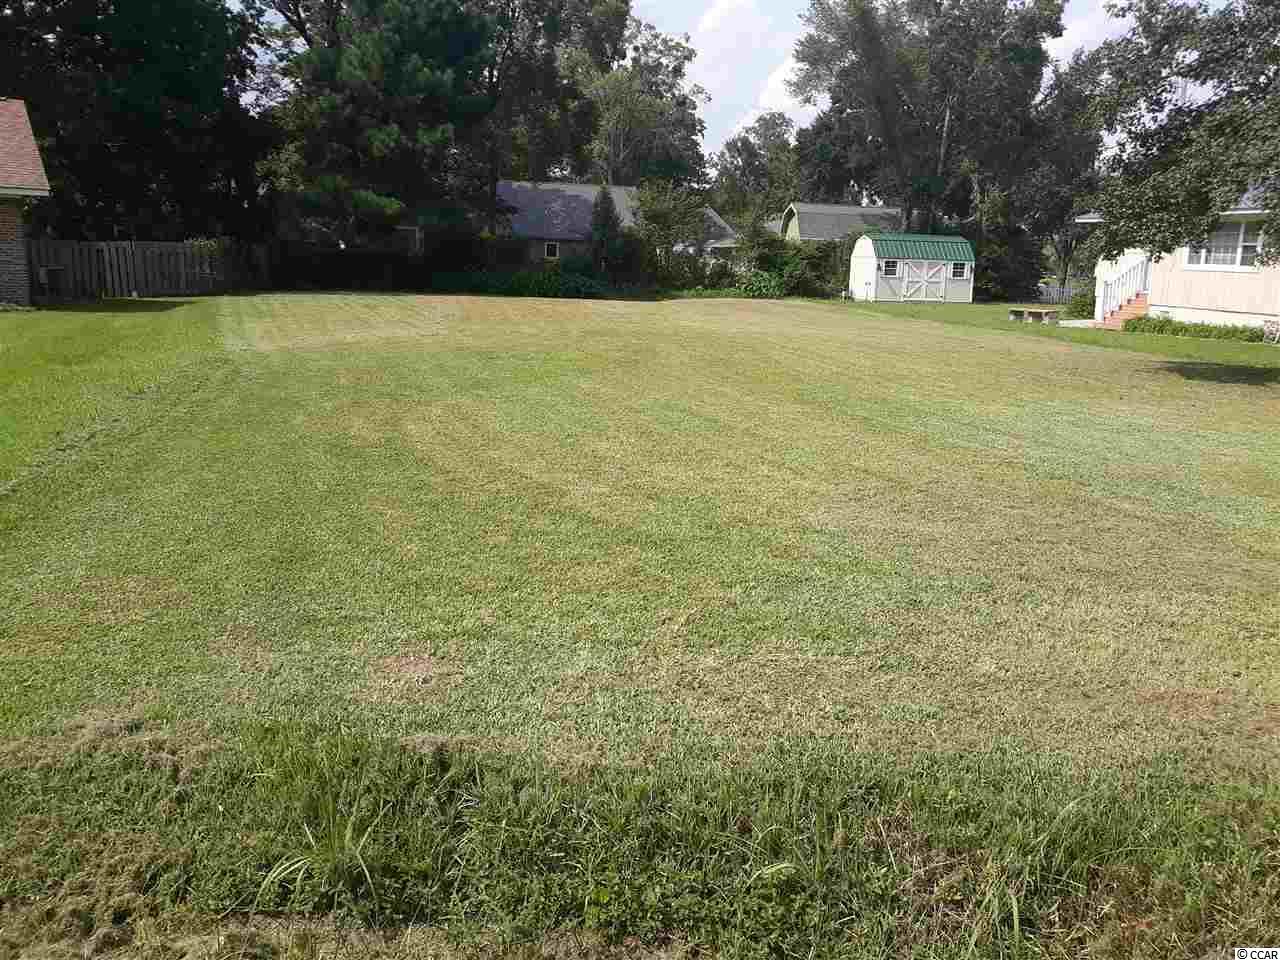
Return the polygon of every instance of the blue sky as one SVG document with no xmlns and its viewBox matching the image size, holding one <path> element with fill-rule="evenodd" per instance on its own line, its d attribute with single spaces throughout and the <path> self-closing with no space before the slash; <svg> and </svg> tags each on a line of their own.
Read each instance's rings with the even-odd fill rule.
<svg viewBox="0 0 1280 960">
<path fill-rule="evenodd" d="M 808 0 L 631 0 L 634 14 L 671 34 L 689 34 L 699 55 L 691 70 L 692 79 L 706 88 L 713 98 L 701 111 L 707 126 L 705 146 L 708 153 L 718 150 L 725 140 L 764 111 L 785 110 L 800 126 L 810 121 L 817 110 L 799 103 L 787 94 L 785 81 L 793 69 L 792 50 L 803 29 L 799 15 L 810 6 Z M 1106 15 L 1102 0 L 1069 0 L 1064 18 L 1066 33 L 1049 46 L 1054 57 L 1065 58 L 1078 48 L 1095 46 L 1102 40 L 1119 32 L 1120 24 Z"/>
</svg>

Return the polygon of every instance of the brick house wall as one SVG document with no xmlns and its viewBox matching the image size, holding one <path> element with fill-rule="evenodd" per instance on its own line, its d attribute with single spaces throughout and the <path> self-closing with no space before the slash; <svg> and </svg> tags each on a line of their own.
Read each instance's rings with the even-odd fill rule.
<svg viewBox="0 0 1280 960">
<path fill-rule="evenodd" d="M 22 212 L 22 200 L 0 197 L 0 302 L 29 305 L 31 281 Z"/>
</svg>

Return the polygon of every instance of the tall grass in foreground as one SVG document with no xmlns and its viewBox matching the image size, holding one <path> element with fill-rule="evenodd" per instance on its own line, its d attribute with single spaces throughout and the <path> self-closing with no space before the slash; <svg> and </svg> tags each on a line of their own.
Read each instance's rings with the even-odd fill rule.
<svg viewBox="0 0 1280 960">
<path fill-rule="evenodd" d="M 146 918 L 280 912 L 339 913 L 370 924 L 440 926 L 461 937 L 483 933 L 512 942 L 533 941 L 555 929 L 592 929 L 609 937 L 701 944 L 725 956 L 1022 956 L 1065 955 L 1198 957 L 1217 946 L 1274 939 L 1280 931 L 1280 799 L 1272 785 L 1223 789 L 1190 783 L 1173 765 L 1128 774 L 1079 772 L 1061 761 L 1008 748 L 976 756 L 931 755 L 903 767 L 880 757 L 837 753 L 810 742 L 782 743 L 746 766 L 707 771 L 673 761 L 658 769 L 589 769 L 567 774 L 532 761 L 412 747 L 328 726 L 288 725 L 256 729 L 214 751 L 190 748 L 146 729 L 72 741 L 30 741 L 10 747 L 0 767 L 0 899 L 8 945 L 128 929 Z"/>
</svg>

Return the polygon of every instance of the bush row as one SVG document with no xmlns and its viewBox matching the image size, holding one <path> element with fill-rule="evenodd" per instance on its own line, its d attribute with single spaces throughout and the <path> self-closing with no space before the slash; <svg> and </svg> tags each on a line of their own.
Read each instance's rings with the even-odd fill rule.
<svg viewBox="0 0 1280 960">
<path fill-rule="evenodd" d="M 1250 342 L 1263 342 L 1263 331 L 1261 327 L 1179 322 L 1164 314 L 1132 318 L 1125 321 L 1123 327 L 1124 332 L 1157 334 L 1184 337 Z"/>
<path fill-rule="evenodd" d="M 502 296 L 584 299 L 597 299 L 607 297 L 610 291 L 602 281 L 593 276 L 557 269 L 528 269 L 514 272 L 486 271 L 474 271 L 450 273 L 432 273 L 429 279 L 429 290 L 442 293 L 469 293 Z"/>
</svg>

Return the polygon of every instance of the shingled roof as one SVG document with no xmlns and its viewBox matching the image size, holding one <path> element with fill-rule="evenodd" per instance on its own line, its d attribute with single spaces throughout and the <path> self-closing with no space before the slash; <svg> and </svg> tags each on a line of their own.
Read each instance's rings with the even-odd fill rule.
<svg viewBox="0 0 1280 960">
<path fill-rule="evenodd" d="M 24 102 L 16 99 L 0 99 L 0 196 L 39 197 L 49 196 L 50 187 L 31 127 Z"/>
<path fill-rule="evenodd" d="M 823 204 L 795 202 L 788 206 L 779 229 L 783 236 L 787 235 L 791 221 L 798 220 L 799 240 L 836 240 L 874 230 L 892 230 L 899 227 L 901 214 L 900 208 L 861 206 L 842 204 Z"/>
<path fill-rule="evenodd" d="M 498 198 L 509 210 L 510 229 L 513 236 L 524 239 L 560 241 L 581 241 L 590 239 L 592 208 L 601 186 L 590 184 L 514 181 L 503 180 L 498 183 Z M 610 190 L 623 227 L 633 227 L 636 222 L 637 187 L 610 186 Z M 736 234 L 711 207 L 704 210 L 706 216 L 708 245 L 712 247 L 732 246 L 736 241 Z"/>
</svg>

